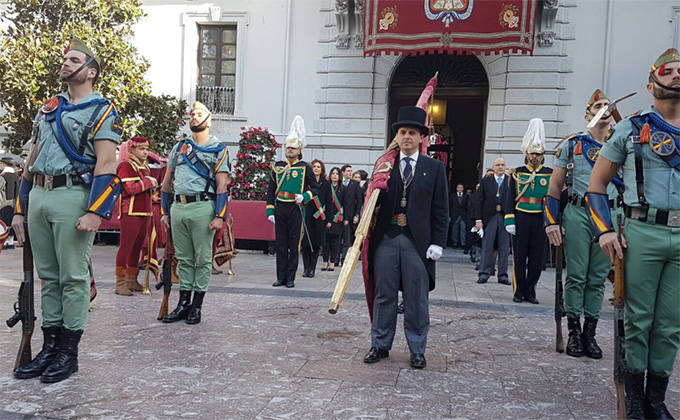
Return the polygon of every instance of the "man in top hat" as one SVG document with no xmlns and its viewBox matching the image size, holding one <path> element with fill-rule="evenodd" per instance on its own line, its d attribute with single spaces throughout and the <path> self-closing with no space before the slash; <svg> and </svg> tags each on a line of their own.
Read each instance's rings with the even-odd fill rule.
<svg viewBox="0 0 680 420">
<path fill-rule="evenodd" d="M 179 261 L 178 272 L 180 280 L 178 306 L 164 318 L 162 322 L 169 323 L 185 320 L 187 324 L 200 324 L 202 304 L 208 287 L 212 269 L 212 244 L 214 232 L 221 229 L 227 213 L 227 186 L 230 182 L 228 155 L 226 148 L 215 136 L 210 135 L 209 131 L 212 124 L 211 113 L 201 102 L 195 102 L 191 113 L 190 128 L 192 132 L 192 138 L 182 140 L 171 150 L 166 173 L 162 184 L 161 193 L 162 222 L 166 229 L 171 229 L 176 255 Z"/>
<path fill-rule="evenodd" d="M 89 259 L 95 234 L 103 217 L 109 219 L 120 191 L 120 180 L 115 172 L 116 150 L 122 130 L 122 121 L 112 103 L 92 89 L 101 72 L 100 60 L 85 43 L 74 39 L 65 51 L 60 76 L 68 90 L 46 101 L 35 119 L 30 151 L 26 160 L 13 225 L 18 241 L 24 241 L 24 218 L 28 216 L 28 231 L 38 277 L 44 281 L 41 292 L 42 312 L 43 347 L 31 363 L 15 370 L 14 378 L 25 379 L 40 376 L 42 382 L 52 383 L 64 380 L 78 370 L 78 346 L 86 323 L 90 297 Z"/>
<path fill-rule="evenodd" d="M 277 280 L 273 283 L 273 287 L 284 286 L 293 288 L 297 269 L 302 236 L 302 206 L 318 194 L 318 185 L 312 170 L 307 163 L 301 160 L 301 151 L 306 146 L 304 121 L 301 116 L 296 115 L 293 121 L 285 143 L 285 161 L 278 161 L 271 165 L 271 174 L 268 187 L 266 214 L 269 220 L 275 224 L 276 240 L 276 269 Z"/>
<path fill-rule="evenodd" d="M 647 90 L 653 97 L 653 107 L 618 123 L 614 133 L 602 148 L 592 172 L 586 198 L 595 234 L 603 251 L 612 259 L 624 257 L 625 287 L 625 356 L 627 369 L 625 380 L 627 419 L 673 419 L 664 402 L 668 384 L 680 344 L 680 225 L 680 55 L 676 49 L 669 49 L 659 57 L 649 71 Z M 623 169 L 625 225 L 618 239 L 609 210 L 608 187 L 621 167 Z"/>
<path fill-rule="evenodd" d="M 426 139 L 429 131 L 425 124 L 427 115 L 424 109 L 407 105 L 399 110 L 397 122 L 392 125 L 400 151 L 387 182 L 388 190 L 381 192 L 378 201 L 379 211 L 371 239 L 373 272 L 375 276 L 375 289 L 371 333 L 371 348 L 364 358 L 364 363 L 374 363 L 388 356 L 394 339 L 397 319 L 398 291 L 403 290 L 404 306 L 404 327 L 406 339 L 411 353 L 410 363 L 413 368 L 424 368 L 426 364 L 425 354 L 429 327 L 429 292 L 435 287 L 435 261 L 439 259 L 446 242 L 449 216 L 447 183 L 443 163 L 419 153 L 421 143 Z"/>
<path fill-rule="evenodd" d="M 0 219 L 7 227 L 11 227 L 12 218 L 14 213 L 15 200 L 19 191 L 19 178 L 16 173 L 14 167 L 15 163 L 13 158 L 9 157 L 3 157 L 0 161 Z M 6 249 L 14 249 L 14 244 L 13 233 L 10 228 L 7 238 L 7 241 L 3 247 Z"/>
<path fill-rule="evenodd" d="M 121 198 L 119 202 L 120 236 L 120 244 L 116 257 L 116 265 L 115 270 L 116 282 L 115 293 L 120 295 L 131 296 L 133 291 L 142 292 L 143 288 L 138 282 L 137 278 L 139 274 L 138 264 L 141 249 L 152 227 L 150 223 L 153 217 L 152 204 L 152 196 L 153 190 L 158 184 L 157 180 L 151 174 L 147 161 L 149 151 L 150 141 L 144 137 L 133 137 L 121 146 L 119 157 L 120 163 L 117 169 L 117 173 L 121 180 L 122 188 Z"/>
<path fill-rule="evenodd" d="M 602 306 L 605 287 L 605 281 L 611 266 L 609 259 L 601 250 L 598 244 L 592 242 L 592 232 L 585 207 L 585 195 L 593 166 L 603 144 L 608 137 L 612 115 L 607 113 L 595 126 L 586 131 L 569 136 L 558 150 L 543 209 L 545 230 L 551 245 L 558 246 L 563 244 L 567 267 L 567 275 L 564 286 L 564 306 L 568 321 L 569 336 L 566 352 L 568 356 L 579 357 L 585 356 L 597 359 L 602 358 L 602 352 L 595 339 L 596 329 Z M 588 123 L 602 108 L 609 106 L 609 100 L 601 89 L 597 89 L 592 95 L 586 106 L 585 119 Z M 624 186 L 618 176 L 606 187 L 612 213 L 618 206 L 618 186 Z M 562 215 L 561 195 L 566 182 L 567 188 L 567 203 Z M 580 318 L 582 313 L 585 317 L 582 332 Z"/>
<path fill-rule="evenodd" d="M 550 177 L 553 169 L 543 166 L 545 149 L 545 134 L 543 120 L 536 118 L 530 121 L 520 149 L 525 155 L 525 165 L 515 169 L 510 177 L 508 193 L 503 208 L 505 212 L 505 227 L 508 233 L 515 236 L 512 242 L 513 250 L 513 302 L 520 303 L 524 301 L 534 304 L 538 304 L 535 289 L 541 273 L 541 267 L 546 245 L 546 238 L 543 226 L 541 203 L 543 196 L 547 194 Z"/>
</svg>

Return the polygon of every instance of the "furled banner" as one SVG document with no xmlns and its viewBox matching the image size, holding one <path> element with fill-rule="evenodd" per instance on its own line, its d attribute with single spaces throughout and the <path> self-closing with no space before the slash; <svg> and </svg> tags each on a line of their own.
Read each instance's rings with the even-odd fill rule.
<svg viewBox="0 0 680 420">
<path fill-rule="evenodd" d="M 364 56 L 385 53 L 408 54 L 420 54 L 444 51 L 473 54 L 485 54 L 507 52 L 532 53 L 533 49 L 537 8 L 537 0 L 365 0 Z"/>
</svg>

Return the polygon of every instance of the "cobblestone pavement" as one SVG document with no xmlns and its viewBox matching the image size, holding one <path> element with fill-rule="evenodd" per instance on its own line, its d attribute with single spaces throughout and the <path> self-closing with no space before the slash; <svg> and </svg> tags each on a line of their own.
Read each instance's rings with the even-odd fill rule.
<svg viewBox="0 0 680 420">
<path fill-rule="evenodd" d="M 162 293 L 129 297 L 114 295 L 113 262 L 117 247 L 96 245 L 92 256 L 99 294 L 80 347 L 80 371 L 64 382 L 45 386 L 37 380 L 13 380 L 12 369 L 21 333 L 20 328 L 0 327 L 0 419 L 86 418 L 91 419 L 364 419 L 615 419 L 615 392 L 612 379 L 612 308 L 607 301 L 597 336 L 604 352 L 604 359 L 573 358 L 555 352 L 552 311 L 554 272 L 548 268 L 537 288 L 540 305 L 511 303 L 511 287 L 496 283 L 494 278 L 480 286 L 468 257 L 458 250 L 447 249 L 437 266 L 437 287 L 431 294 L 431 317 L 426 370 L 410 369 L 409 354 L 400 324 L 390 357 L 370 366 L 361 360 L 370 346 L 369 325 L 361 278 L 355 273 L 339 313 L 331 316 L 327 311 L 338 272 L 318 272 L 314 279 L 298 278 L 295 289 L 273 288 L 275 258 L 252 251 L 241 251 L 234 263 L 235 276 L 213 275 L 204 306 L 201 325 L 163 324 L 156 320 Z M 4 251 L 0 256 L 0 315 L 9 317 L 21 277 L 21 249 Z M 677 368 L 666 398 L 672 412 L 680 417 L 680 382 Z M 34 355 L 43 343 L 38 328 L 32 340 Z M 171 297 L 172 308 L 177 302 L 177 286 Z"/>
</svg>

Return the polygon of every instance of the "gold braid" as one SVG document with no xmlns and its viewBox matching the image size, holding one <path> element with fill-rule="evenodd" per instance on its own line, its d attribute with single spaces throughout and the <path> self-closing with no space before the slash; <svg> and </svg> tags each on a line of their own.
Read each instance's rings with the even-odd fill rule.
<svg viewBox="0 0 680 420">
<path fill-rule="evenodd" d="M 275 200 L 279 192 L 282 184 L 285 177 L 290 171 L 292 167 L 291 163 L 287 163 L 287 165 L 280 169 L 281 170 L 277 169 L 275 163 L 271 163 L 270 166 L 272 171 L 277 175 L 281 175 L 280 180 L 273 176 L 274 179 L 277 184 L 277 188 L 275 194 Z"/>
<path fill-rule="evenodd" d="M 512 176 L 513 178 L 517 184 L 524 186 L 521 190 L 517 195 L 514 201 L 518 201 L 524 194 L 527 190 L 529 186 L 529 184 L 533 184 L 535 178 L 536 172 L 532 171 L 531 175 L 529 177 L 526 181 L 522 181 L 518 173 L 513 171 Z"/>
</svg>

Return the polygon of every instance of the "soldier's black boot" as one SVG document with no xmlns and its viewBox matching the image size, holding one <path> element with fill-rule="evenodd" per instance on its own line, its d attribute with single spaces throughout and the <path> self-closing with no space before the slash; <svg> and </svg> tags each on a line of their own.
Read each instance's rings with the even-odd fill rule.
<svg viewBox="0 0 680 420">
<path fill-rule="evenodd" d="M 25 379 L 34 378 L 40 376 L 45 370 L 55 359 L 59 350 L 59 343 L 62 332 L 62 327 L 44 327 L 42 328 L 44 339 L 42 349 L 29 364 L 18 368 L 14 373 L 14 377 L 17 379 Z"/>
<path fill-rule="evenodd" d="M 319 254 L 319 250 L 317 246 L 317 248 L 314 252 L 313 250 L 310 261 L 310 269 L 308 273 L 308 277 L 312 278 L 315 277 L 315 268 L 317 264 Z"/>
<path fill-rule="evenodd" d="M 187 291 L 179 290 L 179 299 L 177 307 L 169 314 L 163 318 L 162 322 L 167 323 L 173 323 L 182 320 L 186 319 L 191 309 L 191 291 Z"/>
<path fill-rule="evenodd" d="M 55 383 L 67 379 L 74 373 L 78 371 L 78 346 L 84 330 L 75 330 L 63 329 L 60 339 L 59 351 L 53 362 L 45 369 L 40 378 L 41 382 L 46 383 Z"/>
<path fill-rule="evenodd" d="M 189 313 L 186 320 L 186 324 L 197 324 L 201 322 L 201 309 L 205 292 L 201 292 L 195 291 L 194 293 L 192 305 Z"/>
<path fill-rule="evenodd" d="M 566 351 L 567 355 L 574 357 L 580 357 L 584 356 L 584 351 L 581 338 L 581 331 L 580 318 L 576 317 L 568 317 L 568 341 Z"/>
<path fill-rule="evenodd" d="M 596 332 L 596 328 L 598 320 L 594 318 L 586 317 L 584 321 L 583 329 L 583 333 L 581 335 L 581 339 L 583 346 L 583 351 L 586 356 L 590 358 L 597 359 L 602 358 L 602 352 L 595 339 Z"/>
<path fill-rule="evenodd" d="M 627 410 L 626 418 L 629 420 L 645 420 L 643 409 L 645 397 L 644 390 L 644 373 L 634 374 L 630 372 L 626 372 L 625 377 L 626 405 L 626 412 Z"/>
<path fill-rule="evenodd" d="M 661 377 L 648 372 L 647 375 L 646 398 L 644 406 L 644 411 L 646 419 L 663 420 L 670 420 L 674 419 L 665 404 L 665 396 L 667 388 L 669 382 L 669 378 Z"/>
</svg>

